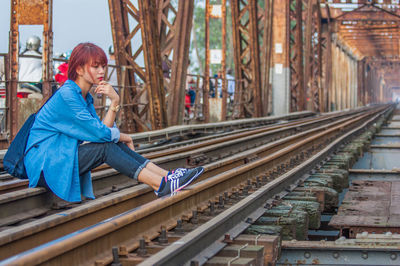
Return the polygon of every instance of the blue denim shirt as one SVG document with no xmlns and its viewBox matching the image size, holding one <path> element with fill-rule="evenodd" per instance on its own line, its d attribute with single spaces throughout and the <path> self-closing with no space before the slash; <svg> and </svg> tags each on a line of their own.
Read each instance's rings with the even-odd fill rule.
<svg viewBox="0 0 400 266">
<path fill-rule="evenodd" d="M 94 109 L 92 96 L 88 93 L 85 100 L 82 95 L 81 88 L 73 81 L 67 80 L 64 84 L 57 92 L 44 106 L 37 115 L 31 130 L 26 149 L 27 150 L 32 146 L 34 146 L 27 154 L 24 161 L 29 181 L 29 187 L 36 187 L 42 171 L 43 172 L 45 180 L 50 189 L 59 197 L 64 200 L 72 202 L 81 201 L 81 194 L 89 198 L 94 198 L 90 172 L 79 177 L 78 152 L 78 147 L 83 141 L 96 142 L 118 142 L 120 136 L 120 132 L 116 127 L 110 128 L 105 125 L 101 122 Z"/>
</svg>

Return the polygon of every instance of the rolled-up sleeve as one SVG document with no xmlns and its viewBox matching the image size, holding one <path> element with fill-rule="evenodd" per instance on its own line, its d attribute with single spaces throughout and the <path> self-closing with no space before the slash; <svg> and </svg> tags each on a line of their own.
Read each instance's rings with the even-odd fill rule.
<svg viewBox="0 0 400 266">
<path fill-rule="evenodd" d="M 111 141 L 115 143 L 117 143 L 119 141 L 120 137 L 120 132 L 118 128 L 116 127 L 112 127 L 111 129 L 110 127 L 111 133 Z"/>
</svg>

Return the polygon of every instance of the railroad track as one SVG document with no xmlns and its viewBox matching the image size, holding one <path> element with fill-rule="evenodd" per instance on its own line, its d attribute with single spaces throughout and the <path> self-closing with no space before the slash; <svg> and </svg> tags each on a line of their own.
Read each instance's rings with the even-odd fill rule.
<svg viewBox="0 0 400 266">
<path fill-rule="evenodd" d="M 178 126 L 162 130 L 133 134 L 132 136 L 135 140 L 135 145 L 138 146 L 136 150 L 140 153 L 147 153 L 175 148 L 176 147 L 191 145 L 213 139 L 240 133 L 250 129 L 264 128 L 274 124 L 287 123 L 293 120 L 298 120 L 294 123 L 301 123 L 302 120 L 306 121 L 313 118 L 314 114 L 310 112 L 300 112 L 289 115 L 277 117 L 242 120 L 217 123 L 210 123 L 203 127 L 199 125 L 183 126 Z M 15 178 L 3 172 L 0 176 L 0 194 L 3 194 L 21 189 L 27 187 L 28 181 Z M 7 150 L 0 150 L 0 165 Z M 94 169 L 94 172 L 106 169 L 109 167 L 104 165 Z M 201 137 L 195 137 L 199 135 Z"/>
<path fill-rule="evenodd" d="M 200 142 L 172 149 L 168 147 L 157 152 L 153 152 L 149 153 L 144 150 L 141 151 L 145 156 L 165 168 L 169 169 L 184 165 L 191 161 L 193 166 L 200 164 L 211 163 L 255 147 L 296 133 L 335 120 L 347 117 L 353 114 L 361 114 L 361 109 L 354 112 L 342 112 L 334 115 L 329 115 L 316 118 L 308 118 L 297 121 L 250 130 L 233 134 L 225 134 L 219 138 L 213 139 L 207 139 Z M 8 228 L 11 225 L 26 221 L 35 217 L 62 211 L 66 208 L 70 208 L 76 206 L 76 204 L 69 204 L 59 200 L 49 192 L 42 188 L 25 188 L 28 182 L 21 180 L 11 182 L 14 190 L 18 184 L 21 190 L 10 193 L 6 193 L 0 196 L 0 226 Z M 96 197 L 102 196 L 138 185 L 136 181 L 120 174 L 116 170 L 103 168 L 92 175 Z M 256 158 L 257 154 L 248 154 L 232 161 L 238 165 Z"/>
<path fill-rule="evenodd" d="M 203 180 L 175 196 L 151 201 L 154 197 L 149 189 L 139 185 L 122 191 L 118 195 L 112 194 L 62 213 L 57 217 L 45 218 L 35 227 L 28 225 L 18 227 L 18 230 L 4 230 L 0 236 L 1 254 L 10 254 L 10 250 L 15 250 L 15 254 L 37 245 L 38 233 L 45 243 L 60 236 L 60 232 L 66 233 L 79 230 L 72 235 L 65 237 L 65 241 L 54 240 L 49 247 L 51 252 L 45 247 L 37 248 L 38 252 L 29 252 L 12 261 L 27 263 L 50 263 L 59 262 L 76 264 L 96 261 L 99 265 L 109 263 L 112 259 L 110 255 L 110 245 L 118 244 L 122 250 L 129 252 L 138 248 L 141 236 L 145 235 L 148 242 L 160 236 L 160 227 L 170 230 L 178 224 L 177 219 L 190 220 L 197 215 L 193 210 L 201 212 L 211 211 L 216 206 L 212 202 L 216 200 L 221 206 L 221 198 L 229 199 L 232 204 L 248 194 L 254 182 L 255 187 L 265 186 L 270 187 L 267 194 L 281 190 L 288 186 L 282 181 L 271 180 L 271 177 L 303 164 L 306 159 L 314 155 L 325 146 L 331 150 L 341 143 L 334 139 L 346 139 L 338 136 L 358 127 L 355 131 L 359 131 L 367 124 L 373 122 L 372 115 L 383 111 L 383 107 L 375 107 L 370 110 L 342 119 L 334 118 L 335 122 L 311 129 L 295 130 L 296 134 L 275 140 L 267 144 L 257 145 L 246 151 L 207 164 Z M 79 221 L 81 225 L 99 223 L 90 228 L 81 229 L 76 225 Z M 54 250 L 61 245 L 67 247 L 64 254 Z M 115 218 L 99 222 L 99 217 L 110 217 L 117 214 Z M 56 224 L 56 219 L 65 221 L 55 226 L 49 227 Z M 83 250 L 91 246 L 87 251 L 80 254 L 78 250 Z M 125 201 L 116 202 L 123 197 L 127 197 Z M 137 196 L 128 196 L 128 189 L 133 194 Z M 122 214 L 115 209 L 127 212 Z M 77 213 L 87 212 L 85 216 Z M 353 133 L 346 133 L 348 138 Z M 293 176 L 282 180 L 293 179 Z M 242 213 L 243 219 L 247 210 Z M 223 195 L 215 199 L 219 193 Z M 193 257 L 192 253 L 185 254 Z M 73 217 L 80 217 L 74 221 Z M 186 259 L 186 255 L 181 258 Z"/>
<path fill-rule="evenodd" d="M 282 121 L 290 121 L 315 116 L 315 112 L 303 111 L 288 114 L 288 115 L 247 119 L 243 119 L 213 123 L 178 126 L 174 126 L 164 129 L 146 132 L 136 133 L 131 135 L 135 141 L 135 145 L 141 147 L 147 147 L 158 146 L 174 141 L 179 141 L 184 138 L 191 137 L 198 135 L 211 135 L 243 129 L 253 128 L 278 123 Z M 0 150 L 0 168 L 2 168 L 2 161 L 7 150 Z"/>
</svg>

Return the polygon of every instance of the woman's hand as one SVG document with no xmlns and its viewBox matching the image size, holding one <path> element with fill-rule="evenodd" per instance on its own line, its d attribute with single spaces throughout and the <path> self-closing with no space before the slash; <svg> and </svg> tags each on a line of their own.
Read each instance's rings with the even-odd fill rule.
<svg viewBox="0 0 400 266">
<path fill-rule="evenodd" d="M 118 104 L 119 102 L 119 96 L 112 86 L 110 84 L 105 81 L 100 81 L 96 88 L 94 89 L 95 93 L 103 94 L 109 97 L 112 102 Z"/>
<path fill-rule="evenodd" d="M 133 151 L 135 151 L 134 145 L 132 140 L 131 142 L 127 143 L 124 143 Z"/>
<path fill-rule="evenodd" d="M 120 133 L 120 137 L 119 141 L 125 143 L 131 150 L 135 151 L 133 141 L 131 137 L 127 134 L 123 133 Z"/>
</svg>

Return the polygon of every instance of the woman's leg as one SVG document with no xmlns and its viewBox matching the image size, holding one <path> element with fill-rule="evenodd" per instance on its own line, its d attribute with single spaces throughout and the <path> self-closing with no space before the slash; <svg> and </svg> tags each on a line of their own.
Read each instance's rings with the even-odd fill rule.
<svg viewBox="0 0 400 266">
<path fill-rule="evenodd" d="M 166 176 L 168 173 L 169 172 L 163 169 L 151 162 L 150 162 L 146 165 L 146 169 L 150 170 L 152 172 L 162 176 Z"/>
<path fill-rule="evenodd" d="M 87 143 L 89 144 L 80 145 L 78 151 L 79 167 L 80 175 L 104 163 L 106 163 L 123 174 L 150 185 L 155 189 L 158 189 L 162 179 L 163 175 L 158 174 L 144 168 L 149 164 L 149 160 L 132 151 L 128 153 L 123 150 L 120 146 L 114 143 Z"/>
<path fill-rule="evenodd" d="M 162 176 L 166 176 L 168 173 L 168 171 L 163 169 L 160 167 L 151 162 L 150 162 L 145 166 L 147 167 L 145 168 L 154 173 Z M 133 151 L 125 144 L 120 142 L 116 144 L 127 153 L 134 157 L 135 159 L 139 156 L 145 160 L 148 160 L 144 158 L 144 157 Z M 138 158 L 137 160 L 139 160 Z"/>
<path fill-rule="evenodd" d="M 146 167 L 139 173 L 138 177 L 138 181 L 149 185 L 150 186 L 155 190 L 158 190 L 160 186 L 163 176 L 157 174 L 147 169 L 147 167 Z"/>
</svg>

